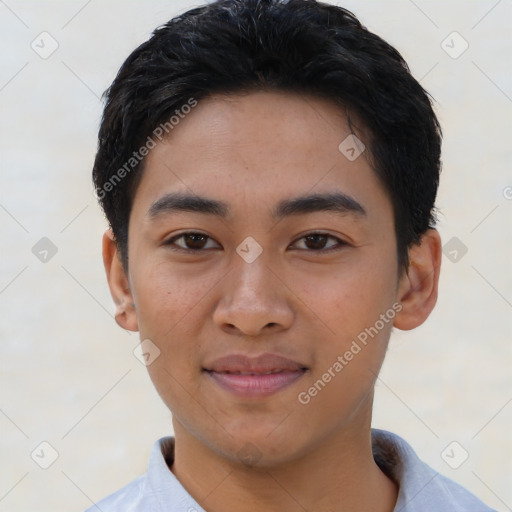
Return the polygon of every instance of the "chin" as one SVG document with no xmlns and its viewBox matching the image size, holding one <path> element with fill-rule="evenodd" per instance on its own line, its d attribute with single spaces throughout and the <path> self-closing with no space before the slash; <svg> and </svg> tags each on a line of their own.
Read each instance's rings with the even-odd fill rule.
<svg viewBox="0 0 512 512">
<path fill-rule="evenodd" d="M 299 429 L 294 429 L 295 434 L 288 430 L 277 433 L 274 425 L 275 430 L 259 428 L 255 431 L 254 424 L 245 432 L 239 430 L 236 435 L 229 436 L 225 435 L 222 441 L 218 439 L 212 443 L 216 448 L 217 452 L 233 463 L 256 469 L 266 469 L 290 463 L 299 458 L 304 452 L 302 441 L 296 434 Z"/>
</svg>

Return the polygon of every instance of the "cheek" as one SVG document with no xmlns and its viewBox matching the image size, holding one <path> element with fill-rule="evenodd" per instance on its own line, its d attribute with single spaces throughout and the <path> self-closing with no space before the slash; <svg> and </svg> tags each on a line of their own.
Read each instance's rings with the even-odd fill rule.
<svg viewBox="0 0 512 512">
<path fill-rule="evenodd" d="M 304 274 L 301 278 L 301 293 L 304 298 L 304 302 L 330 330 L 333 337 L 342 341 L 357 335 L 361 330 L 374 324 L 380 314 L 384 313 L 393 303 L 395 297 L 396 275 L 392 270 L 396 262 L 392 261 L 389 265 L 369 258 L 367 264 L 340 266 L 337 271 L 321 276 L 313 274 Z"/>
<path fill-rule="evenodd" d="M 141 337 L 153 338 L 166 346 L 176 344 L 182 334 L 185 327 L 196 328 L 198 324 L 193 320 L 193 316 L 198 314 L 201 307 L 201 302 L 212 288 L 217 280 L 213 275 L 207 276 L 203 273 L 191 274 L 185 265 L 177 265 L 166 262 L 150 262 L 138 267 L 146 270 L 134 277 L 134 286 L 137 291 L 136 297 L 138 309 L 137 313 Z M 201 274 L 201 278 L 196 277 Z"/>
<path fill-rule="evenodd" d="M 147 368 L 150 377 L 157 391 L 164 402 L 170 409 L 178 411 L 189 406 L 190 395 L 196 395 L 197 379 L 200 373 L 197 356 L 200 352 L 200 336 L 195 335 L 203 323 L 200 318 L 205 315 L 204 306 L 206 297 L 216 281 L 212 276 L 205 278 L 202 273 L 200 279 L 190 274 L 184 265 L 179 265 L 159 261 L 138 266 L 145 270 L 133 278 L 137 294 L 137 315 L 141 340 L 149 338 L 160 350 L 159 356 Z"/>
<path fill-rule="evenodd" d="M 393 308 L 393 289 L 394 283 L 390 275 L 377 268 L 365 267 L 360 272 L 352 267 L 350 272 L 342 273 L 335 279 L 330 279 L 320 286 L 316 294 L 309 293 L 310 305 L 329 329 L 323 329 L 328 334 L 317 341 L 315 363 L 310 378 L 304 382 L 302 393 L 298 400 L 313 417 L 323 418 L 320 423 L 327 417 L 332 417 L 333 409 L 339 417 L 333 424 L 345 421 L 363 404 L 369 407 L 368 400 L 384 358 L 395 312 Z"/>
<path fill-rule="evenodd" d="M 346 414 L 355 409 L 373 387 L 377 375 L 384 359 L 395 312 L 392 308 L 395 298 L 396 276 L 394 254 L 392 250 L 386 259 L 375 252 L 359 257 L 357 263 L 339 267 L 338 271 L 319 280 L 318 276 L 309 276 L 303 282 L 309 308 L 316 313 L 327 328 L 322 329 L 325 334 L 315 347 L 315 361 L 314 370 L 305 388 L 305 399 L 313 401 L 316 392 L 323 397 L 315 401 L 312 409 L 320 413 L 325 404 L 336 404 L 337 410 Z"/>
</svg>

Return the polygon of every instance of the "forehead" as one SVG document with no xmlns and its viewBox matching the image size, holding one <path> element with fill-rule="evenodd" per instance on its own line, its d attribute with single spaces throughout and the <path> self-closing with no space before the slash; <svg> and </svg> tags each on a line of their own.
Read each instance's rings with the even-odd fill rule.
<svg viewBox="0 0 512 512">
<path fill-rule="evenodd" d="M 150 151 L 146 159 L 143 175 L 135 197 L 134 208 L 143 202 L 146 214 L 153 203 L 170 191 L 209 197 L 223 198 L 225 202 L 262 203 L 277 202 L 283 198 L 313 193 L 323 193 L 335 189 L 357 200 L 359 196 L 367 196 L 373 192 L 383 195 L 380 185 L 363 152 L 356 158 L 347 158 L 345 141 L 353 142 L 346 115 L 341 108 L 329 100 L 280 92 L 254 92 L 245 94 L 213 96 L 201 101 L 190 113 L 182 118 L 167 138 Z M 354 148 L 359 152 L 363 146 Z"/>
</svg>

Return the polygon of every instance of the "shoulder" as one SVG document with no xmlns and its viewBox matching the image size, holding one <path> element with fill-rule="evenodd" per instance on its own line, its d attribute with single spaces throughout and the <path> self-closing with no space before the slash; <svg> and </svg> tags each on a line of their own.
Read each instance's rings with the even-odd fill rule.
<svg viewBox="0 0 512 512">
<path fill-rule="evenodd" d="M 372 442 L 375 460 L 384 472 L 399 485 L 399 495 L 395 509 L 404 512 L 429 512 L 433 510 L 437 512 L 495 512 L 462 486 L 442 475 L 420 460 L 410 445 L 397 435 L 382 430 L 372 429 Z"/>
<path fill-rule="evenodd" d="M 146 482 L 146 475 L 142 475 L 134 480 L 124 487 L 91 506 L 86 512 L 96 512 L 100 510 L 103 512 L 118 512 L 122 510 L 124 512 L 134 512 L 144 510 L 148 510 L 146 500 L 147 493 L 145 492 Z"/>
<path fill-rule="evenodd" d="M 93 505 L 86 512 L 128 512 L 152 512 L 161 511 L 174 512 L 186 510 L 202 511 L 203 510 L 181 485 L 170 469 L 174 459 L 174 437 L 164 437 L 155 442 L 151 451 L 147 472 L 124 487 Z"/>
</svg>

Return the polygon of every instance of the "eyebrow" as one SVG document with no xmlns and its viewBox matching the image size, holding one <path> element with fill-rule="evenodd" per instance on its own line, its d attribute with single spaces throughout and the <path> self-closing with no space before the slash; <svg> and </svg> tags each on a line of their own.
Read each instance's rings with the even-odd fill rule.
<svg viewBox="0 0 512 512">
<path fill-rule="evenodd" d="M 309 194 L 289 199 L 285 199 L 278 203 L 271 213 L 271 217 L 276 220 L 291 216 L 326 211 L 330 211 L 344 215 L 349 214 L 364 218 L 367 214 L 365 208 L 354 198 L 342 192 L 327 193 Z M 169 193 L 155 201 L 148 210 L 147 216 L 152 220 L 164 214 L 183 211 L 192 212 L 216 216 L 224 219 L 230 214 L 230 208 L 228 204 L 222 201 L 190 194 L 178 193 Z"/>
</svg>

